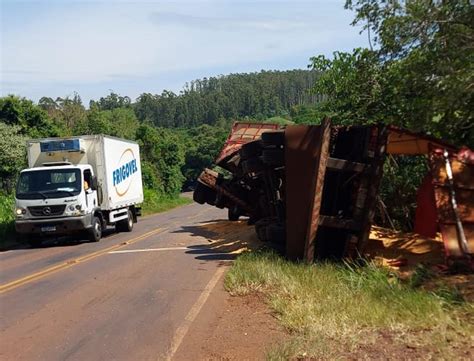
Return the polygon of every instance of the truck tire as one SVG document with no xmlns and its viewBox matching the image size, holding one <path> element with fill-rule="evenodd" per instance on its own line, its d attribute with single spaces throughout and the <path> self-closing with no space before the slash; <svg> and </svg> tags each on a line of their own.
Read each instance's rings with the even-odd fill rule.
<svg viewBox="0 0 474 361">
<path fill-rule="evenodd" d="M 28 244 L 33 248 L 37 248 L 42 247 L 43 243 L 42 239 L 36 238 L 32 238 L 28 240 Z"/>
<path fill-rule="evenodd" d="M 284 131 L 276 131 L 272 132 L 266 132 L 262 133 L 261 137 L 262 139 L 262 144 L 264 148 L 280 148 L 284 147 L 285 138 L 284 135 Z"/>
<path fill-rule="evenodd" d="M 241 158 L 242 160 L 247 159 L 255 157 L 260 155 L 262 150 L 262 142 L 259 140 L 255 141 L 253 141 L 242 145 L 240 152 Z"/>
<path fill-rule="evenodd" d="M 33 248 L 38 248 L 42 246 L 43 242 L 43 240 L 38 236 L 28 235 L 24 235 L 20 237 L 20 238 L 22 242 L 26 242 L 28 244 Z"/>
<path fill-rule="evenodd" d="M 223 209 L 229 201 L 227 197 L 221 194 L 218 194 L 218 197 L 216 199 L 215 206 L 220 209 Z"/>
<path fill-rule="evenodd" d="M 284 166 L 284 150 L 282 149 L 264 149 L 262 159 L 264 163 L 268 165 L 277 167 Z"/>
<path fill-rule="evenodd" d="M 259 224 L 258 221 L 255 225 L 255 229 L 257 236 L 258 239 L 262 242 L 266 242 L 268 241 L 266 229 L 267 226 L 263 224 Z"/>
<path fill-rule="evenodd" d="M 200 204 L 204 204 L 206 201 L 206 194 L 205 189 L 206 187 L 199 182 L 198 181 L 195 189 L 193 193 L 193 200 L 198 203 Z"/>
<path fill-rule="evenodd" d="M 281 244 L 285 243 L 286 239 L 286 233 L 285 229 L 282 225 L 276 224 L 269 224 L 266 228 L 266 237 L 269 241 L 274 243 Z"/>
<path fill-rule="evenodd" d="M 93 242 L 97 242 L 101 239 L 102 235 L 102 224 L 101 220 L 97 217 L 93 215 L 92 222 L 92 226 L 88 231 L 88 237 L 89 241 Z"/>
<path fill-rule="evenodd" d="M 133 223 L 134 223 L 133 219 L 133 215 L 130 209 L 129 209 L 127 213 L 127 219 L 122 220 L 117 223 L 118 229 L 121 232 L 131 232 L 133 229 Z"/>
<path fill-rule="evenodd" d="M 265 169 L 264 165 L 260 159 L 258 158 L 251 158 L 242 162 L 242 169 L 244 173 L 244 174 L 253 173 L 259 172 Z"/>
<path fill-rule="evenodd" d="M 217 192 L 213 189 L 199 182 L 198 182 L 195 190 L 193 193 L 193 200 L 200 204 L 202 204 L 207 203 L 211 205 L 215 205 L 216 200 L 217 196 Z"/>
<path fill-rule="evenodd" d="M 238 221 L 240 216 L 241 215 L 240 210 L 238 206 L 232 206 L 232 207 L 228 209 L 228 217 L 229 221 Z"/>
</svg>

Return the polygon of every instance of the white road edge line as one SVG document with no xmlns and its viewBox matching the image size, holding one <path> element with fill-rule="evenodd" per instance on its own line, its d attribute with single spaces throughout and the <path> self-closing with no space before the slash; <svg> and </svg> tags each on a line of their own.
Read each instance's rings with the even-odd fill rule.
<svg viewBox="0 0 474 361">
<path fill-rule="evenodd" d="M 111 251 L 107 253 L 110 254 L 114 254 L 131 253 L 146 252 L 165 251 L 182 250 L 186 250 L 190 248 L 186 247 L 169 247 L 167 248 L 159 248 L 139 249 L 125 250 Z"/>
<path fill-rule="evenodd" d="M 197 300 L 191 308 L 185 318 L 183 323 L 178 327 L 172 339 L 171 346 L 165 359 L 168 361 L 171 361 L 176 352 L 180 346 L 190 327 L 192 323 L 195 319 L 204 305 L 222 275 L 225 271 L 227 267 L 219 267 Z"/>
</svg>

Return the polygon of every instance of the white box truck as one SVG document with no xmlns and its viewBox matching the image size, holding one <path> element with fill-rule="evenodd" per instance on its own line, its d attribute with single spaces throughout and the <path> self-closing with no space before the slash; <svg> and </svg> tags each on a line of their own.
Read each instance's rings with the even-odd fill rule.
<svg viewBox="0 0 474 361">
<path fill-rule="evenodd" d="M 143 192 L 139 148 L 138 143 L 104 135 L 89 135 L 66 138 L 52 138 L 31 140 L 27 142 L 28 169 L 21 171 L 16 190 L 15 226 L 17 235 L 38 246 L 44 238 L 77 234 L 85 235 L 90 241 L 99 241 L 102 235 L 102 230 L 108 225 L 115 225 L 118 231 L 131 231 L 140 213 L 140 205 L 143 201 Z"/>
</svg>

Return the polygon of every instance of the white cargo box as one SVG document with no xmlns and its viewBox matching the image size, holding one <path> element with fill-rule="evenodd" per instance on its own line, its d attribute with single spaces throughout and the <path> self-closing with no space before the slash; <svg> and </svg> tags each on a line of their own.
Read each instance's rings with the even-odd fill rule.
<svg viewBox="0 0 474 361">
<path fill-rule="evenodd" d="M 29 167 L 38 167 L 49 163 L 66 162 L 76 165 L 81 164 L 90 164 L 97 178 L 100 191 L 99 198 L 101 202 L 100 208 L 104 210 L 110 210 L 137 204 L 143 202 L 143 191 L 139 147 L 136 142 L 103 135 L 92 135 L 75 137 L 38 139 L 28 141 L 28 159 Z"/>
</svg>

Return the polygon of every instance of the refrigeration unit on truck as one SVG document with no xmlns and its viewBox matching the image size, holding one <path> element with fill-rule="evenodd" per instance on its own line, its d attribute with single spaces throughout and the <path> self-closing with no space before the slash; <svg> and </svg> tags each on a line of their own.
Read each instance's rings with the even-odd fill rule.
<svg viewBox="0 0 474 361">
<path fill-rule="evenodd" d="M 15 228 L 18 236 L 33 244 L 38 244 L 45 238 L 60 236 L 78 235 L 87 237 L 90 241 L 100 241 L 103 229 L 108 225 L 114 225 L 118 231 L 131 231 L 140 213 L 140 205 L 143 201 L 143 193 L 139 146 L 135 142 L 103 135 L 88 135 L 68 138 L 52 138 L 31 140 L 27 142 L 28 168 L 21 171 L 16 188 Z"/>
</svg>

